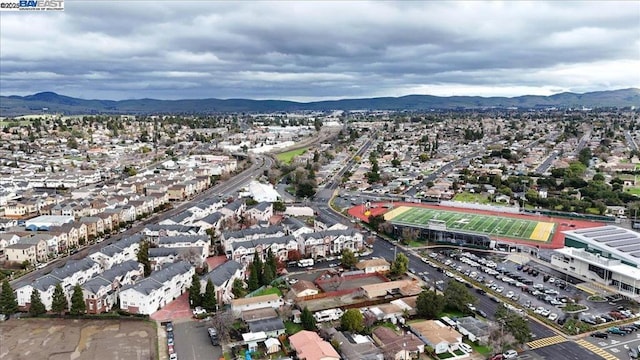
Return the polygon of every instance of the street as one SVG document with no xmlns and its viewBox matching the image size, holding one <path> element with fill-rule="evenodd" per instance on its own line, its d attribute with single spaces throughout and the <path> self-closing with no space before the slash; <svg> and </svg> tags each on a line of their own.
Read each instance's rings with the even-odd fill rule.
<svg viewBox="0 0 640 360">
<path fill-rule="evenodd" d="M 183 360 L 218 360 L 222 355 L 221 347 L 212 345 L 207 332 L 207 327 L 205 321 L 188 321 L 184 322 L 174 323 L 175 345 L 175 350 L 178 355 L 178 359 Z"/>
</svg>

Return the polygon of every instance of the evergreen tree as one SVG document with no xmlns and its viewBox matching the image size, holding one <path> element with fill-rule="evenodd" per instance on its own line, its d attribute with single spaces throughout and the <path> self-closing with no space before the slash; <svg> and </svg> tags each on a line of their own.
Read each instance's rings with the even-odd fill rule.
<svg viewBox="0 0 640 360">
<path fill-rule="evenodd" d="M 18 311 L 18 306 L 15 294 L 8 280 L 6 278 L 2 284 L 2 290 L 0 293 L 0 313 L 8 316 L 13 314 Z"/>
<path fill-rule="evenodd" d="M 360 333 L 364 328 L 364 318 L 361 312 L 357 309 L 348 309 L 341 318 L 341 328 L 346 331 L 354 333 Z"/>
<path fill-rule="evenodd" d="M 39 290 L 37 289 L 33 289 L 30 300 L 30 305 L 29 312 L 31 315 L 38 316 L 46 313 L 46 309 L 44 304 L 42 302 Z"/>
<path fill-rule="evenodd" d="M 52 298 L 52 311 L 55 313 L 62 314 L 68 310 L 68 301 L 65 295 L 62 287 L 60 283 L 58 283 L 55 288 Z"/>
<path fill-rule="evenodd" d="M 270 248 L 267 253 L 267 257 L 266 262 L 263 269 L 263 276 L 261 277 L 262 285 L 269 285 L 274 280 L 276 276 L 277 266 L 277 262 L 273 253 Z"/>
<path fill-rule="evenodd" d="M 243 280 L 239 278 L 235 278 L 232 287 L 232 292 L 234 296 L 234 298 L 243 298 L 246 293 Z"/>
<path fill-rule="evenodd" d="M 314 319 L 313 315 L 310 310 L 306 307 L 302 310 L 301 317 L 301 323 L 303 327 L 305 330 L 314 331 L 317 329 L 316 324 L 315 317 Z"/>
<path fill-rule="evenodd" d="M 142 264 L 143 264 L 144 268 L 144 276 L 146 277 L 150 275 L 152 271 L 151 268 L 151 264 L 149 258 L 149 242 L 147 241 L 143 241 L 140 243 L 140 247 L 137 256 L 137 261 Z"/>
<path fill-rule="evenodd" d="M 206 284 L 205 291 L 202 301 L 202 305 L 208 312 L 212 312 L 216 310 L 216 306 L 217 302 L 214 284 L 212 283 L 211 279 L 208 279 Z"/>
<path fill-rule="evenodd" d="M 194 273 L 192 277 L 192 283 L 189 289 L 189 300 L 191 307 L 195 307 L 200 306 L 202 305 L 202 301 L 201 286 L 200 280 L 198 275 Z"/>
<path fill-rule="evenodd" d="M 254 253 L 253 264 L 253 269 L 257 275 L 258 281 L 259 286 L 264 285 L 264 280 L 263 275 L 264 269 L 264 265 L 261 258 L 260 254 L 256 253 Z"/>
<path fill-rule="evenodd" d="M 251 292 L 257 290 L 260 286 L 259 281 L 259 277 L 258 273 L 255 269 L 254 263 L 250 263 L 252 264 L 249 264 L 249 273 L 250 271 L 247 287 L 248 285 L 248 290 Z"/>
<path fill-rule="evenodd" d="M 86 311 L 86 304 L 84 300 L 82 289 L 78 283 L 74 287 L 73 292 L 71 298 L 71 302 L 70 315 L 83 315 Z"/>
</svg>

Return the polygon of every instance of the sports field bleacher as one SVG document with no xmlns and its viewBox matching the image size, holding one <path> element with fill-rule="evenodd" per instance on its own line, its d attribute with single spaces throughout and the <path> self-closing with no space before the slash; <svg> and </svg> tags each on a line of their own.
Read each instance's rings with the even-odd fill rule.
<svg viewBox="0 0 640 360">
<path fill-rule="evenodd" d="M 400 206 L 384 214 L 385 219 L 392 223 L 426 227 L 435 220 L 439 223 L 443 221 L 447 229 L 475 233 L 480 233 L 488 235 L 509 238 L 530 240 L 542 242 L 549 242 L 553 236 L 555 228 L 555 223 L 529 220 L 510 217 L 506 214 L 502 216 L 477 214 L 446 210 L 438 210 L 420 207 Z"/>
</svg>

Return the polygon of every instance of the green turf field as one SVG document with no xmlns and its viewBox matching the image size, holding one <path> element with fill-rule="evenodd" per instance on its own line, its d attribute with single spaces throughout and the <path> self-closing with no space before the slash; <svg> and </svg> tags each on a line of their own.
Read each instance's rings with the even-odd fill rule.
<svg viewBox="0 0 640 360">
<path fill-rule="evenodd" d="M 530 240 L 544 242 L 550 241 L 553 236 L 555 227 L 555 223 L 534 221 L 503 216 L 485 215 L 445 210 L 437 210 L 428 208 L 401 206 L 385 214 L 385 219 L 393 223 L 428 227 L 430 220 L 438 220 L 443 221 L 446 225 L 447 229 L 478 233 L 509 238 Z"/>
</svg>

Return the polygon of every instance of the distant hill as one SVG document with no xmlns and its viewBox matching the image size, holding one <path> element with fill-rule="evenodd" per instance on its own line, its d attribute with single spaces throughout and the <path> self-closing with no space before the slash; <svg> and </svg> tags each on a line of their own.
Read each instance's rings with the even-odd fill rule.
<svg viewBox="0 0 640 360">
<path fill-rule="evenodd" d="M 289 101 L 271 100 L 231 99 L 201 99 L 167 100 L 144 99 L 115 101 L 109 100 L 87 100 L 60 95 L 52 92 L 43 92 L 26 96 L 0 96 L 0 116 L 12 116 L 41 113 L 45 107 L 47 113 L 78 114 L 150 114 L 154 113 L 199 114 L 227 112 L 270 112 L 312 110 L 406 110 L 414 111 L 427 110 L 507 108 L 516 107 L 522 109 L 557 107 L 562 108 L 640 107 L 640 89 L 632 88 L 619 90 L 592 92 L 582 94 L 570 93 L 562 93 L 549 96 L 536 96 L 528 95 L 509 98 L 505 97 L 482 97 L 462 96 L 442 97 L 426 95 L 412 95 L 400 97 L 389 97 L 350 99 L 311 102 L 305 103 Z"/>
</svg>

